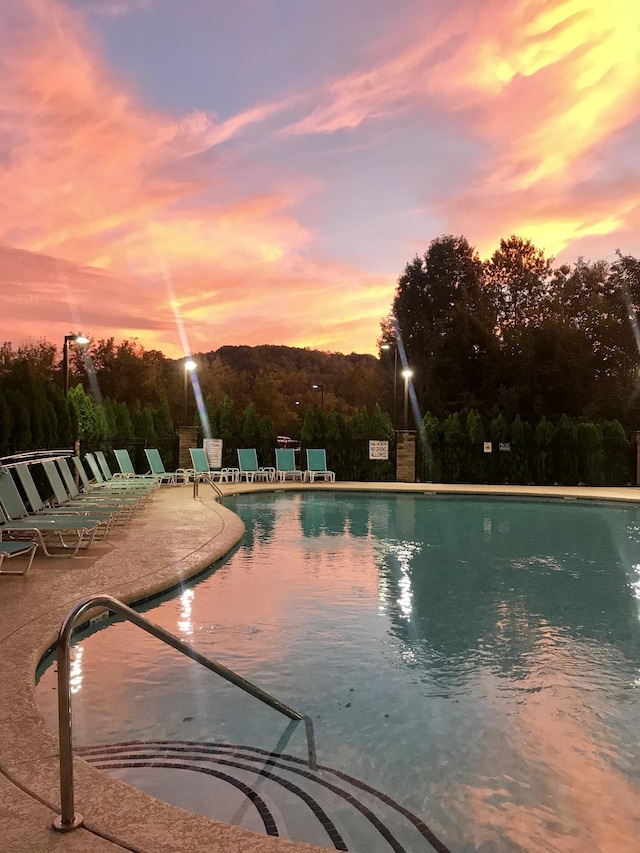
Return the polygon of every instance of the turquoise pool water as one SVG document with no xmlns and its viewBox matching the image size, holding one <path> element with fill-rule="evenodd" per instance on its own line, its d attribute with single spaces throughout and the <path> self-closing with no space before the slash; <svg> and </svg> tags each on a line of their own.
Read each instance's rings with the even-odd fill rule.
<svg viewBox="0 0 640 853">
<path fill-rule="evenodd" d="M 637 851 L 640 822 L 640 513 L 635 508 L 610 505 L 333 493 L 320 492 L 240 496 L 227 504 L 246 521 L 245 540 L 226 563 L 190 587 L 148 610 L 147 616 L 315 720 L 319 763 L 382 792 L 407 813 L 424 822 L 451 851 L 542 851 L 622 853 Z M 261 831 L 265 830 L 239 790 L 227 796 L 225 780 L 203 781 L 192 766 L 171 761 L 115 766 L 114 754 L 132 751 L 122 743 L 137 740 L 167 753 L 168 744 L 215 744 L 216 755 L 230 744 L 306 757 L 303 728 L 288 732 L 287 720 L 128 624 L 115 624 L 79 639 L 74 658 L 74 744 L 105 749 L 101 765 L 133 784 L 180 805 Z M 344 846 L 332 841 L 296 805 L 291 789 L 278 804 L 263 777 L 257 788 L 290 837 L 349 850 L 432 850 L 422 834 L 394 823 L 399 811 L 380 817 L 398 841 L 372 841 L 371 824 L 349 816 L 344 801 L 333 805 Z M 52 728 L 56 729 L 55 682 L 51 668 L 39 680 L 38 701 Z"/>
</svg>

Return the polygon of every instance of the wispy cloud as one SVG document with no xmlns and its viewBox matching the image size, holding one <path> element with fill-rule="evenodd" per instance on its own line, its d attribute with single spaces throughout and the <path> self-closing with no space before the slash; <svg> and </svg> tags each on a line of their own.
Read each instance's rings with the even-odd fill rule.
<svg viewBox="0 0 640 853">
<path fill-rule="evenodd" d="M 613 136 L 624 134 L 640 116 L 638 74 L 640 63 L 640 6 L 619 0 L 604 4 L 597 0 L 549 0 L 537 3 L 488 0 L 480 4 L 467 0 L 452 5 L 449 14 L 425 22 L 425 35 L 410 38 L 406 47 L 388 56 L 379 45 L 372 66 L 329 82 L 317 96 L 316 106 L 286 129 L 291 134 L 324 134 L 409 115 L 450 115 L 461 132 L 484 142 L 487 154 L 473 187 L 457 188 L 438 205 L 455 232 L 482 222 L 481 240 L 496 242 L 496 234 L 522 229 L 555 252 L 583 236 L 611 233 L 638 216 L 637 186 L 630 186 L 624 199 L 617 194 L 594 200 L 593 206 L 560 213 L 577 184 L 593 183 L 602 191 L 602 172 L 617 165 L 603 160 L 603 147 Z M 531 194 L 539 196 L 533 212 L 530 208 Z M 485 219 L 494 208 L 495 219 Z M 462 207 L 468 215 L 458 219 Z"/>
<path fill-rule="evenodd" d="M 371 351 L 393 295 L 395 268 L 388 263 L 388 247 L 394 239 L 408 258 L 434 236 L 423 223 L 437 223 L 439 230 L 465 234 L 485 253 L 514 230 L 553 253 L 637 234 L 640 223 L 636 153 L 639 140 L 640 7 L 622 0 L 498 0 L 410 3 L 407 14 L 390 13 L 388 35 L 340 63 L 350 70 L 322 81 L 305 73 L 292 74 L 286 89 L 219 117 L 214 101 L 193 101 L 181 112 L 154 107 L 109 65 L 92 25 L 98 12 L 118 22 L 161 13 L 160 4 L 136 0 L 103 3 L 53 0 L 5 0 L 0 6 L 0 251 L 8 266 L 0 267 L 0 314 L 12 336 L 33 334 L 34 328 L 57 339 L 77 323 L 96 336 L 129 335 L 172 353 L 180 346 L 171 305 L 178 305 L 195 349 L 242 342 L 311 344 L 336 349 Z M 380 180 L 381 209 L 366 210 L 372 177 Z M 396 134 L 414 142 L 411 167 L 402 162 L 407 146 L 394 143 Z M 339 261 L 357 241 L 359 267 Z M 340 209 L 339 222 L 328 208 L 330 198 Z M 372 151 L 372 175 L 361 165 Z M 352 217 L 364 208 L 366 225 Z"/>
<path fill-rule="evenodd" d="M 193 337 L 205 348 L 236 341 L 250 330 L 257 340 L 274 341 L 269 321 L 274 309 L 301 315 L 300 331 L 281 328 L 282 340 L 311 341 L 324 321 L 309 322 L 327 300 L 327 287 L 296 255 L 309 241 L 309 233 L 287 210 L 294 199 L 290 195 L 226 190 L 227 201 L 216 201 L 216 190 L 229 180 L 213 157 L 189 170 L 181 166 L 250 125 L 263 120 L 281 107 L 262 106 L 222 123 L 200 110 L 175 120 L 144 108 L 109 71 L 81 20 L 63 5 L 45 0 L 30 0 L 13 8 L 25 25 L 6 33 L 0 78 L 1 137 L 10 154 L 0 168 L 0 239 L 19 250 L 5 248 L 3 258 L 11 258 L 11 273 L 5 265 L 4 314 L 13 318 L 15 331 L 25 327 L 46 301 L 50 329 L 76 316 L 96 337 L 101 329 L 162 343 L 166 351 L 175 350 L 176 336 L 170 303 L 175 300 Z M 307 288 L 299 311 L 291 311 L 285 300 L 299 297 L 296 288 Z M 18 286 L 30 290 L 29 311 L 21 305 Z M 366 328 L 364 317 L 358 346 L 369 350 Z M 339 336 L 322 331 L 321 338 L 338 348 Z M 67 293 L 74 290 L 73 310 Z M 339 309 L 340 293 L 335 293 L 335 307 Z M 18 276 L 17 258 L 25 267 Z"/>
</svg>

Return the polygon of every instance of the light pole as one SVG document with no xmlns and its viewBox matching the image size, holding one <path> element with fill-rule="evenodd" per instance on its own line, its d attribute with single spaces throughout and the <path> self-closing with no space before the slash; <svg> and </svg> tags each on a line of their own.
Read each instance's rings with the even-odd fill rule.
<svg viewBox="0 0 640 853">
<path fill-rule="evenodd" d="M 189 356 L 184 363 L 184 425 L 188 426 L 188 382 L 190 375 L 197 367 L 197 363 L 190 358 Z"/>
<path fill-rule="evenodd" d="M 312 387 L 313 389 L 317 390 L 319 389 L 321 393 L 321 411 L 323 414 L 324 408 L 324 388 L 323 384 L 313 384 Z"/>
<path fill-rule="evenodd" d="M 413 371 L 409 368 L 403 368 L 402 375 L 404 379 L 404 430 L 407 431 L 408 429 L 408 388 L 409 380 L 413 374 Z"/>
<path fill-rule="evenodd" d="M 69 343 L 74 342 L 80 345 L 85 345 L 89 343 L 89 339 L 81 334 L 71 334 L 66 336 L 65 334 L 63 348 L 63 363 L 62 367 L 63 373 L 63 392 L 66 399 L 69 389 Z"/>
<path fill-rule="evenodd" d="M 397 425 L 397 363 L 398 351 L 397 342 L 382 344 L 380 349 L 388 350 L 393 347 L 394 353 L 394 362 L 393 375 L 394 379 L 393 388 L 393 428 L 395 433 Z"/>
</svg>

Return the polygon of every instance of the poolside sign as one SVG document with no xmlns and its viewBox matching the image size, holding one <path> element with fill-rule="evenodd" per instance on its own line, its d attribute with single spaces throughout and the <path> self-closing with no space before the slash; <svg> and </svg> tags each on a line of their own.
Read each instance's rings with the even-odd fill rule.
<svg viewBox="0 0 640 853">
<path fill-rule="evenodd" d="M 491 453 L 492 451 L 492 442 L 488 441 L 484 441 L 484 453 Z"/>
<path fill-rule="evenodd" d="M 217 469 L 222 468 L 222 455 L 223 443 L 222 439 L 204 439 L 203 445 L 210 468 Z"/>
<path fill-rule="evenodd" d="M 389 441 L 369 440 L 369 460 L 376 460 L 385 461 L 389 459 Z"/>
</svg>

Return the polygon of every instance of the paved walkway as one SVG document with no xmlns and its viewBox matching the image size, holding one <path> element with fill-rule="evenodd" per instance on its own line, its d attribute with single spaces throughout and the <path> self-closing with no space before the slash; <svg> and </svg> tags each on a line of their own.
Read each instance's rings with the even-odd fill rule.
<svg viewBox="0 0 640 853">
<path fill-rule="evenodd" d="M 46 728 L 34 700 L 34 671 L 43 652 L 52 645 L 63 619 L 76 602 L 92 594 L 108 594 L 126 602 L 165 589 L 219 559 L 240 540 L 244 529 L 241 520 L 214 500 L 211 488 L 202 485 L 196 500 L 191 486 L 164 487 L 126 530 L 116 531 L 107 543 L 96 543 L 84 557 L 59 559 L 37 558 L 27 576 L 0 576 L 0 849 L 5 853 L 108 853 L 125 850 L 150 853 L 303 853 L 325 849 L 259 835 L 183 811 L 135 790 L 78 759 L 75 763 L 76 809 L 84 815 L 84 827 L 61 835 L 50 828 L 53 817 L 59 813 L 59 774 L 57 737 Z M 640 494 L 638 489 L 612 489 L 508 487 L 469 487 L 422 484 L 319 484 L 301 488 L 371 491 L 383 489 L 414 492 L 524 495 L 638 502 Z M 274 485 L 222 485 L 224 493 L 301 487 Z"/>
</svg>

